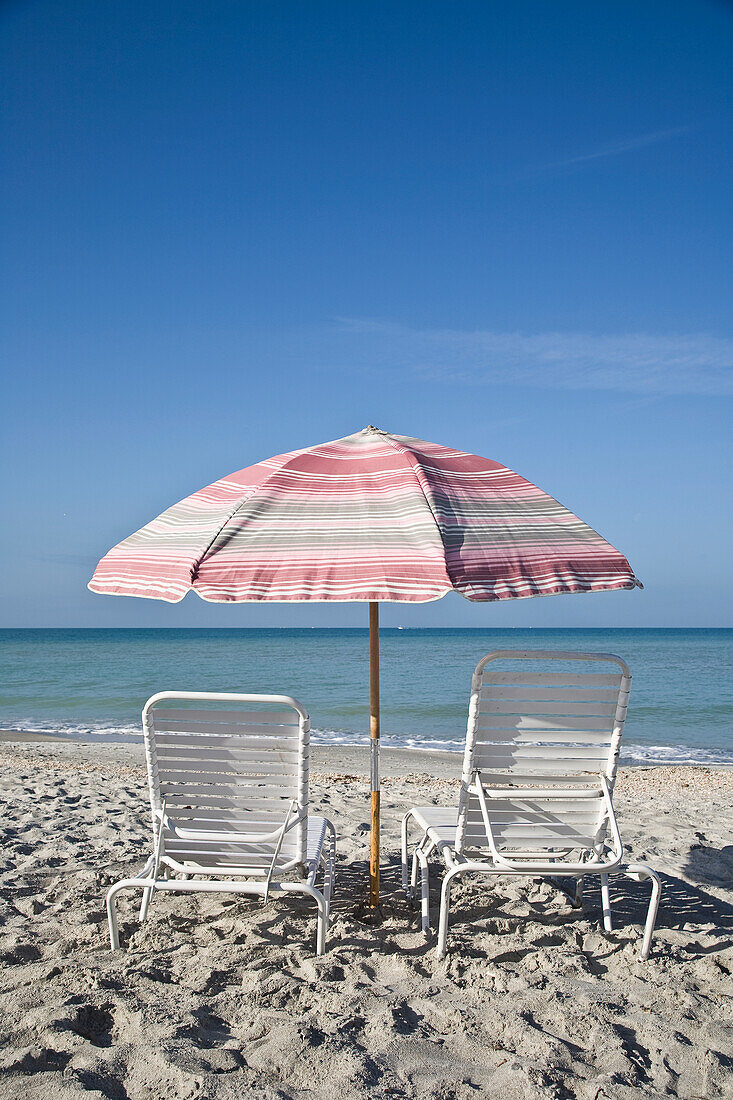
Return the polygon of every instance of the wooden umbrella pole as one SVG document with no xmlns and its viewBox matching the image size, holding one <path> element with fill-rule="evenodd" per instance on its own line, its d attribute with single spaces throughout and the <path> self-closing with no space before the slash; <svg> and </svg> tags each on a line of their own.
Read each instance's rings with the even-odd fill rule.
<svg viewBox="0 0 733 1100">
<path fill-rule="evenodd" d="M 379 750 L 380 742 L 379 652 L 379 607 L 377 602 L 369 602 L 370 677 L 370 757 L 371 789 L 371 836 L 369 904 L 372 909 L 379 905 L 380 817 Z"/>
</svg>

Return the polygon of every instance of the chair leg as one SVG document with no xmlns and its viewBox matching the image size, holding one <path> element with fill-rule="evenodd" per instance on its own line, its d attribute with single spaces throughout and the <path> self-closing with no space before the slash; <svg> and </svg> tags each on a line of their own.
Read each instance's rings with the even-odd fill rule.
<svg viewBox="0 0 733 1100">
<path fill-rule="evenodd" d="M 317 956 L 322 956 L 325 952 L 325 944 L 328 916 L 328 907 L 324 897 L 317 890 L 315 898 L 318 907 L 317 926 L 317 945 L 316 952 Z"/>
<path fill-rule="evenodd" d="M 317 939 L 316 956 L 322 956 L 325 952 L 325 944 L 330 915 L 330 903 L 335 877 L 336 841 L 336 831 L 332 823 L 326 819 L 326 825 L 329 836 L 327 848 L 321 850 L 319 861 L 323 868 L 323 886 L 320 892 L 313 884 L 315 877 L 315 870 L 308 883 L 279 883 L 279 889 L 289 892 L 304 893 L 315 901 L 318 909 L 317 918 Z"/>
<path fill-rule="evenodd" d="M 140 908 L 139 919 L 141 923 L 145 921 L 152 900 L 155 887 L 153 886 L 144 890 Z M 157 880 L 158 876 L 162 880 L 168 880 L 171 876 L 168 866 L 163 866 L 159 868 L 160 874 L 153 877 Z M 192 877 L 186 873 L 183 877 L 184 881 Z"/>
<path fill-rule="evenodd" d="M 336 835 L 335 828 L 330 825 L 330 836 L 329 853 L 326 862 L 324 874 L 324 897 L 326 910 L 325 915 L 325 922 L 327 928 L 330 917 L 330 903 L 334 883 L 335 875 L 336 843 Z"/>
<path fill-rule="evenodd" d="M 319 957 L 325 953 L 325 944 L 329 913 L 328 903 L 322 891 L 318 889 L 312 884 L 312 879 L 307 882 L 297 881 L 298 882 L 286 881 L 273 883 L 271 889 L 287 894 L 301 894 L 310 898 L 316 903 L 318 911 L 317 924 L 317 942 L 316 953 Z"/>
<path fill-rule="evenodd" d="M 143 895 L 151 893 L 153 888 L 151 881 L 138 879 L 123 880 L 113 885 L 108 891 L 106 897 L 106 907 L 108 919 L 111 951 L 119 950 L 119 930 L 116 904 L 117 894 L 126 889 L 143 888 Z"/>
<path fill-rule="evenodd" d="M 119 950 L 120 945 L 119 938 L 119 929 L 117 917 L 116 902 L 116 891 L 113 886 L 108 892 L 106 898 L 106 906 L 108 919 L 110 946 L 112 951 Z"/>
<path fill-rule="evenodd" d="M 456 875 L 460 873 L 461 868 L 453 868 L 445 874 L 442 884 L 441 891 L 440 911 L 438 937 L 436 955 L 439 960 L 445 958 L 447 941 L 449 906 L 450 906 L 450 893 L 452 880 Z"/>
<path fill-rule="evenodd" d="M 143 888 L 143 905 L 147 894 L 152 893 L 153 883 L 149 876 L 154 866 L 154 857 L 150 857 L 141 871 L 135 878 L 121 880 L 109 889 L 106 896 L 106 905 L 108 920 L 111 950 L 119 950 L 119 932 L 116 905 L 117 894 L 124 889 Z M 141 920 L 144 920 L 147 910 L 147 905 L 144 911 L 141 904 Z"/>
<path fill-rule="evenodd" d="M 418 849 L 416 854 L 420 864 L 421 874 L 421 926 L 423 933 L 427 934 L 430 929 L 429 890 L 429 865 L 427 857 L 425 853 L 422 849 Z"/>
<path fill-rule="evenodd" d="M 143 890 L 142 899 L 139 914 L 139 919 L 140 923 L 144 922 L 147 916 L 154 889 L 152 886 Z"/>
<path fill-rule="evenodd" d="M 613 930 L 613 926 L 610 902 L 609 881 L 608 874 L 600 874 L 600 886 L 602 903 L 603 923 L 605 931 L 610 932 Z"/>
<path fill-rule="evenodd" d="M 414 851 L 411 863 L 409 882 L 407 889 L 407 894 L 408 900 L 412 901 L 415 897 L 417 882 L 419 862 L 419 847 Z"/>
<path fill-rule="evenodd" d="M 402 861 L 401 866 L 402 886 L 409 898 L 410 892 L 410 887 L 408 865 L 409 860 L 408 845 L 408 822 L 412 814 L 409 812 L 402 817 L 401 824 L 401 851 Z"/>
<path fill-rule="evenodd" d="M 657 872 L 646 864 L 633 864 L 624 869 L 625 875 L 635 881 L 641 882 L 647 879 L 651 880 L 651 892 L 641 949 L 638 957 L 644 961 L 648 959 L 655 927 L 661 892 L 661 881 Z"/>
</svg>

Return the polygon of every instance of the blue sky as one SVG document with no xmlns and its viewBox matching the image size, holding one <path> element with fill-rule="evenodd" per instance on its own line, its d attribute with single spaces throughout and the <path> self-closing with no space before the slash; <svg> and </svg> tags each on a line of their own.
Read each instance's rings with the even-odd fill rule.
<svg viewBox="0 0 733 1100">
<path fill-rule="evenodd" d="M 501 460 L 561 500 L 627 554 L 646 591 L 476 606 L 452 596 L 436 604 L 385 609 L 385 622 L 409 625 L 733 625 L 730 425 L 733 381 L 730 55 L 733 44 L 733 7 L 722 3 L 356 3 L 7 1 L 0 10 L 4 102 L 2 196 L 3 528 L 0 556 L 0 625 L 362 625 L 361 606 L 209 606 L 190 596 L 179 606 L 92 595 L 84 587 L 97 559 L 122 537 L 198 487 L 270 454 L 351 433 L 368 424 L 457 446 Z"/>
</svg>

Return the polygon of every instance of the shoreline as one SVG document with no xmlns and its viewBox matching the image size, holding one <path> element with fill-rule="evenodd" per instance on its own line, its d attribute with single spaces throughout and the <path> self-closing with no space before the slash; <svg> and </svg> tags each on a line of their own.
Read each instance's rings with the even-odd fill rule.
<svg viewBox="0 0 733 1100">
<path fill-rule="evenodd" d="M 7 760 L 15 758 L 72 770 L 82 767 L 102 771 L 109 767 L 121 768 L 145 781 L 146 772 L 143 742 L 104 742 L 31 734 L 19 738 L 14 731 L 0 731 L 0 758 Z M 648 793 L 686 796 L 691 789 L 704 790 L 712 786 L 717 794 L 733 794 L 733 767 L 701 764 L 624 764 L 619 766 L 616 784 L 617 793 L 633 795 Z M 381 748 L 380 753 L 380 782 L 387 787 L 408 783 L 427 789 L 455 792 L 460 782 L 462 754 L 448 751 L 418 750 L 407 748 Z M 336 780 L 351 787 L 369 789 L 369 745 L 311 745 L 311 780 L 315 784 Z"/>
<path fill-rule="evenodd" d="M 380 746 L 380 766 L 382 778 L 406 774 L 399 769 L 410 763 L 409 771 L 443 777 L 460 776 L 461 750 L 420 749 L 413 747 Z M 84 745 L 102 752 L 106 750 L 128 750 L 133 755 L 137 754 L 144 760 L 142 735 L 137 741 L 118 741 L 75 737 L 13 729 L 0 729 L 0 744 L 41 744 Z M 687 769 L 698 772 L 733 772 L 733 763 L 708 762 L 644 761 L 635 762 L 621 759 L 619 773 L 630 771 Z M 342 743 L 332 744 L 311 743 L 311 753 L 314 760 L 332 755 L 337 758 L 342 757 L 360 773 L 368 774 L 368 741 L 362 745 Z"/>
</svg>

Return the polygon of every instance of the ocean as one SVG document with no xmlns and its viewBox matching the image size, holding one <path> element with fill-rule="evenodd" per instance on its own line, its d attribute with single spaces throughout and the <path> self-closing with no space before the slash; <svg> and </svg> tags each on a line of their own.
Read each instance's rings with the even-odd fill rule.
<svg viewBox="0 0 733 1100">
<path fill-rule="evenodd" d="M 295 695 L 309 710 L 315 743 L 366 743 L 368 735 L 368 631 L 360 629 L 313 629 L 52 629 L 0 630 L 0 728 L 51 733 L 71 738 L 128 741 L 140 738 L 140 710 L 148 696 L 162 689 L 227 690 Z M 472 670 L 484 653 L 504 647 L 613 652 L 623 657 L 632 668 L 633 686 L 622 751 L 622 763 L 733 764 L 733 629 L 381 629 L 382 744 L 386 747 L 462 750 Z"/>
</svg>

